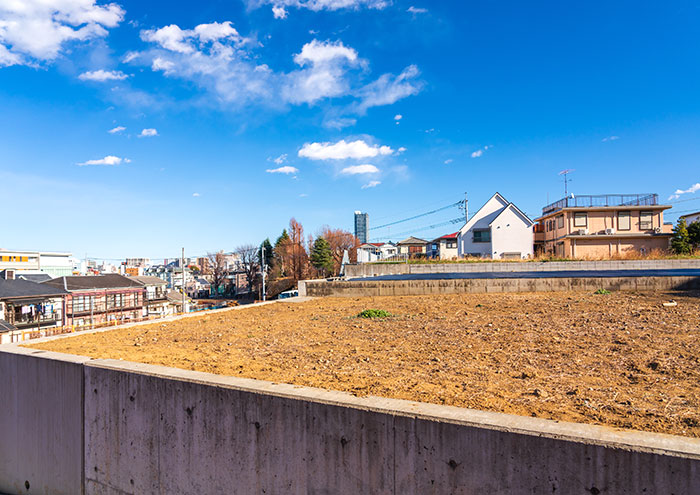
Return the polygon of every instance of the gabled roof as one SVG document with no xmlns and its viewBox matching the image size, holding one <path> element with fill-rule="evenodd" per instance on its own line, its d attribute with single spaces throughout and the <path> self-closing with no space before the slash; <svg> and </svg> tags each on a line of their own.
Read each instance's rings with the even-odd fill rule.
<svg viewBox="0 0 700 495">
<path fill-rule="evenodd" d="M 428 241 L 418 238 L 412 236 L 408 238 L 398 242 L 397 245 L 420 244 L 422 245 L 428 243 Z"/>
<path fill-rule="evenodd" d="M 386 243 L 371 243 L 367 242 L 360 245 L 360 247 L 369 246 L 376 247 L 380 247 L 384 245 Z"/>
<path fill-rule="evenodd" d="M 130 276 L 128 278 L 137 282 L 142 285 L 166 285 L 167 283 L 166 281 L 158 277 L 152 276 Z"/>
<path fill-rule="evenodd" d="M 451 234 L 447 234 L 437 238 L 430 242 L 435 242 L 444 239 L 457 239 L 459 232 L 460 231 L 458 231 Z"/>
<path fill-rule="evenodd" d="M 142 288 L 144 285 L 130 278 L 117 274 L 105 274 L 107 275 L 89 276 L 71 276 L 55 278 L 41 284 L 61 288 L 65 288 L 69 291 L 75 291 L 93 289 L 130 288 Z"/>
<path fill-rule="evenodd" d="M 700 211 L 697 212 L 683 215 L 678 216 L 680 217 L 678 218 L 686 218 L 697 215 L 700 215 Z"/>
<path fill-rule="evenodd" d="M 24 280 L 18 279 L 12 280 L 0 279 L 0 299 L 47 296 L 50 297 L 63 296 L 69 293 L 64 290 L 59 288 Z"/>
<path fill-rule="evenodd" d="M 16 329 L 18 328 L 13 325 L 2 319 L 0 319 L 0 333 L 8 332 L 18 330 Z"/>
<path fill-rule="evenodd" d="M 53 277 L 45 273 L 16 273 L 15 276 L 16 278 L 33 282 L 37 283 L 41 283 L 49 280 Z"/>
<path fill-rule="evenodd" d="M 510 203 L 489 223 L 489 227 L 501 216 L 507 211 L 510 210 L 514 212 L 519 216 L 530 226 L 534 225 L 534 222 L 524 213 L 519 209 L 512 203 Z"/>
<path fill-rule="evenodd" d="M 495 199 L 501 204 L 503 208 L 507 207 L 510 202 L 505 199 L 500 193 L 496 192 L 474 213 L 462 227 L 458 232 L 463 233 L 467 231 L 476 223 L 483 218 L 479 214 L 488 204 L 491 200 Z M 496 214 L 494 218 L 498 215 Z M 493 213 L 490 214 L 493 215 Z"/>
</svg>

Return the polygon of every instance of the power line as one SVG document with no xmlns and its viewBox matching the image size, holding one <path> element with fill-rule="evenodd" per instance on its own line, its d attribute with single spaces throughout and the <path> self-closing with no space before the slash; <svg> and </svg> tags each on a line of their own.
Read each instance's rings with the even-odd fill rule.
<svg viewBox="0 0 700 495">
<path fill-rule="evenodd" d="M 417 228 L 402 232 L 396 233 L 393 235 L 397 236 L 401 236 L 427 230 L 430 230 L 448 225 L 463 223 L 465 218 L 461 217 L 458 218 L 439 223 L 427 226 Z M 375 241 L 387 238 L 389 236 L 384 236 L 371 239 L 373 241 Z"/>
<path fill-rule="evenodd" d="M 392 222 L 369 229 L 370 230 L 378 230 L 387 227 L 419 218 L 426 216 L 454 207 L 459 206 L 465 202 L 462 200 L 442 207 L 410 217 Z"/>
</svg>

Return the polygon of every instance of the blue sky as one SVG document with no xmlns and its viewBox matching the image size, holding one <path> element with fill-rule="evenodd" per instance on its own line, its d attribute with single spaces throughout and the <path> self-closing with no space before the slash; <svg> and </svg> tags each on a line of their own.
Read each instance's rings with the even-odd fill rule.
<svg viewBox="0 0 700 495">
<path fill-rule="evenodd" d="M 49 10 L 37 0 L 0 0 L 0 207 L 6 216 L 1 248 L 63 250 L 96 258 L 175 257 L 183 244 L 191 256 L 276 237 L 294 215 L 312 235 L 324 224 L 351 230 L 355 209 L 370 213 L 370 228 L 461 200 L 467 191 L 472 212 L 497 190 L 534 218 L 545 204 L 563 196 L 562 169 L 575 169 L 569 189 L 578 194 L 655 192 L 675 203 L 666 220 L 674 222 L 680 212 L 700 210 L 700 39 L 700 9 L 691 2 L 673 2 L 672 7 L 650 2 L 534 2 L 382 0 L 225 0 L 199 3 L 162 1 L 109 3 L 89 0 L 55 0 Z M 461 216 L 455 208 L 372 233 L 369 237 L 397 240 L 409 233 L 428 239 L 457 229 L 460 225 L 426 228 Z"/>
</svg>

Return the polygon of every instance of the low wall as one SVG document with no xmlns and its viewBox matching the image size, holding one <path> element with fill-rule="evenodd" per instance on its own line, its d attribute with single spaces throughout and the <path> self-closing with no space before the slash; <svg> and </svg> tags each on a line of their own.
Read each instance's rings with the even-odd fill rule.
<svg viewBox="0 0 700 495">
<path fill-rule="evenodd" d="M 0 477 L 1 488 L 10 494 L 41 493 L 131 494 L 334 493 L 412 494 L 479 493 L 692 493 L 700 484 L 700 439 L 654 434 L 374 397 L 359 398 L 351 394 L 111 360 L 74 361 L 22 348 L 0 347 L 0 368 L 18 378 L 26 375 L 41 379 L 40 391 L 24 380 L 0 383 L 3 407 L 0 411 L 0 439 L 17 436 L 12 430 L 19 428 L 23 437 L 12 442 L 19 450 L 5 449 Z M 40 414 L 15 414 L 16 404 L 31 402 Z M 62 411 L 69 414 L 42 426 L 42 422 Z M 23 484 L 26 472 L 35 477 L 28 491 Z M 57 370 L 70 371 L 51 377 Z"/>
<path fill-rule="evenodd" d="M 676 260 L 582 261 L 552 262 L 498 262 L 428 263 L 422 264 L 400 263 L 366 263 L 349 265 L 345 266 L 345 277 L 350 278 L 405 274 L 446 273 L 515 272 L 538 271 L 602 270 L 676 269 L 700 269 L 700 259 L 689 259 L 687 260 Z"/>
<path fill-rule="evenodd" d="M 598 289 L 647 291 L 660 290 L 683 290 L 700 289 L 700 277 L 563 277 L 561 278 L 509 278 L 487 279 L 444 279 L 422 280 L 366 280 L 360 279 L 345 281 L 304 281 L 303 286 L 304 295 L 315 297 L 343 297 L 390 296 L 471 293 L 512 292 L 545 292 L 579 290 L 594 291 Z M 300 295 L 302 291 L 302 282 L 300 282 Z"/>
</svg>

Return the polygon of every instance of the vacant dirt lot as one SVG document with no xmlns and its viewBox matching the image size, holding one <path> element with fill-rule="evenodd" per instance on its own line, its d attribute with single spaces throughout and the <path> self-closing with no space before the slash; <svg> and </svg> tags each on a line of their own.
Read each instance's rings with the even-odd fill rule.
<svg viewBox="0 0 700 495">
<path fill-rule="evenodd" d="M 700 293 L 654 294 L 529 293 L 322 299 L 299 303 L 286 303 L 242 309 L 169 323 L 161 323 L 63 339 L 34 346 L 43 349 L 102 358 L 112 358 L 352 392 L 359 395 L 375 395 L 562 420 L 700 437 Z M 354 315 L 369 308 L 388 310 L 393 316 L 384 319 L 364 320 Z M 678 305 L 668 308 L 661 304 L 674 298 Z"/>
</svg>

